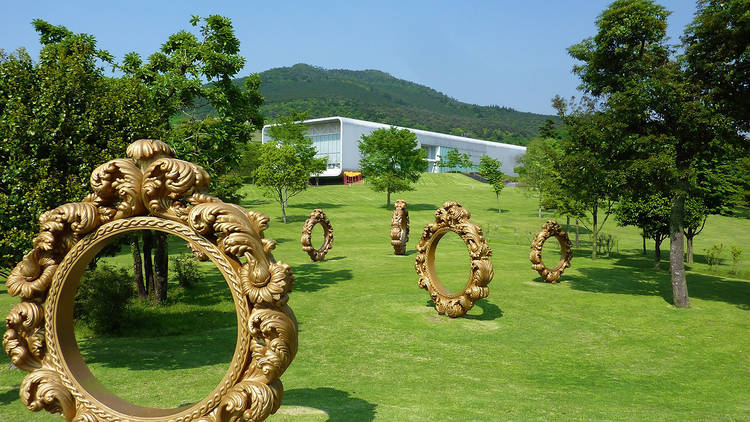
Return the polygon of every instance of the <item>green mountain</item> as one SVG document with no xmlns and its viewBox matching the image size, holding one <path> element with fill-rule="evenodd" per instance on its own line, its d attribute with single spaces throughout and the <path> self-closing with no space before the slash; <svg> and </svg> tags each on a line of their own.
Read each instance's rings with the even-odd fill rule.
<svg viewBox="0 0 750 422">
<path fill-rule="evenodd" d="M 411 82 L 399 79 L 381 71 L 371 70 L 358 71 L 334 69 L 325 69 L 304 64 L 297 64 L 291 67 L 274 68 L 261 73 L 261 91 L 266 101 L 262 110 L 268 121 L 287 113 L 292 108 L 297 111 L 309 111 L 309 118 L 326 117 L 335 115 L 494 141 L 523 145 L 538 133 L 538 128 L 548 119 L 559 122 L 556 116 L 520 112 L 507 107 L 494 106 L 482 106 L 460 102 L 433 89 Z"/>
</svg>

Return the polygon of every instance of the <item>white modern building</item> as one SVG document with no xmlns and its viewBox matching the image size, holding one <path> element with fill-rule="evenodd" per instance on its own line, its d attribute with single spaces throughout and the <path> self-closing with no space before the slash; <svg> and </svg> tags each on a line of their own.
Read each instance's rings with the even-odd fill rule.
<svg viewBox="0 0 750 422">
<path fill-rule="evenodd" d="M 328 157 L 328 168 L 319 177 L 340 177 L 343 171 L 359 170 L 360 155 L 358 145 L 362 135 L 368 135 L 377 128 L 390 128 L 390 125 L 336 116 L 306 120 L 302 122 L 308 126 L 308 135 L 318 151 L 317 157 Z M 428 172 L 438 172 L 445 171 L 438 164 L 442 156 L 454 149 L 469 154 L 473 163 L 477 166 L 481 156 L 486 155 L 501 161 L 503 172 L 510 175 L 517 175 L 513 169 L 516 165 L 518 157 L 525 153 L 526 147 L 414 129 L 406 128 L 416 134 L 419 147 L 426 150 L 429 163 Z M 269 125 L 265 125 L 262 131 L 262 143 L 271 140 L 267 133 Z"/>
</svg>

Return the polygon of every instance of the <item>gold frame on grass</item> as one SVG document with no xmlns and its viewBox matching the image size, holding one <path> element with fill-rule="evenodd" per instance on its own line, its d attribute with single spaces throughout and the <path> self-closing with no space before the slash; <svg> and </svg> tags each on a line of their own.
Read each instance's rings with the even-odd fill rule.
<svg viewBox="0 0 750 422">
<path fill-rule="evenodd" d="M 391 239 L 391 244 L 394 249 L 394 254 L 399 255 L 406 255 L 407 244 L 409 237 L 409 216 L 407 208 L 407 204 L 404 200 L 400 199 L 394 203 L 394 210 L 392 214 L 391 229 L 390 233 Z"/>
<path fill-rule="evenodd" d="M 434 303 L 437 312 L 455 318 L 463 315 L 473 307 L 475 301 L 488 296 L 489 292 L 488 286 L 494 275 L 493 265 L 489 259 L 492 252 L 483 235 L 481 227 L 469 221 L 470 217 L 470 212 L 462 207 L 458 202 L 447 202 L 435 212 L 435 221 L 426 225 L 417 247 L 418 254 L 415 261 L 415 266 L 419 279 L 419 287 L 428 291 Z M 435 253 L 438 242 L 449 231 L 455 232 L 466 244 L 471 262 L 471 271 L 468 282 L 460 293 L 448 293 L 435 273 Z"/>
<path fill-rule="evenodd" d="M 530 257 L 532 264 L 531 268 L 537 271 L 545 282 L 550 283 L 558 283 L 565 269 L 570 267 L 573 255 L 572 248 L 572 244 L 567 233 L 563 231 L 561 226 L 554 220 L 549 220 L 542 225 L 542 230 L 537 234 L 531 244 Z M 546 240 L 554 236 L 558 241 L 561 248 L 561 257 L 556 266 L 550 269 L 544 265 L 542 258 L 542 249 Z"/>
<path fill-rule="evenodd" d="M 276 243 L 263 237 L 269 219 L 261 213 L 226 203 L 205 193 L 210 179 L 202 167 L 173 158 L 173 149 L 161 141 L 139 140 L 130 145 L 126 151 L 132 159 L 116 159 L 100 166 L 91 174 L 92 193 L 78 203 L 68 203 L 45 213 L 40 218 L 41 231 L 34 240 L 34 247 L 12 271 L 6 283 L 10 294 L 21 298 L 7 316 L 3 345 L 14 365 L 29 372 L 21 384 L 21 401 L 32 411 L 44 410 L 61 414 L 67 421 L 86 422 L 111 421 L 164 421 L 185 422 L 262 421 L 280 407 L 283 389 L 280 377 L 297 352 L 297 322 L 287 302 L 294 279 L 289 265 L 275 261 L 271 253 Z M 80 278 L 88 263 L 114 236 L 139 230 L 157 230 L 181 237 L 199 254 L 211 259 L 226 279 L 233 297 L 238 321 L 237 343 L 229 369 L 217 387 L 206 397 L 194 405 L 171 409 L 142 407 L 125 401 L 106 390 L 92 375 L 80 354 L 73 330 L 73 304 Z"/>
<path fill-rule="evenodd" d="M 302 250 L 306 252 L 313 261 L 322 261 L 326 255 L 328 251 L 332 248 L 332 244 L 334 239 L 333 233 L 333 229 L 329 220 L 324 212 L 320 209 L 314 209 L 311 213 L 309 218 L 305 222 L 302 229 L 301 241 L 302 245 Z M 324 231 L 324 243 L 319 249 L 315 249 L 312 245 L 311 240 L 313 227 L 317 224 L 320 224 Z"/>
</svg>

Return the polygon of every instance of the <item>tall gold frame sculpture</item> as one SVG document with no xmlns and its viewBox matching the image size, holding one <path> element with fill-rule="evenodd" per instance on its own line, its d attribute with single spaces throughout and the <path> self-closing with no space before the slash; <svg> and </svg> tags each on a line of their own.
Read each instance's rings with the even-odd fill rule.
<svg viewBox="0 0 750 422">
<path fill-rule="evenodd" d="M 557 283 L 566 268 L 570 267 L 573 254 L 572 249 L 572 244 L 566 232 L 562 231 L 562 227 L 554 220 L 549 220 L 543 224 L 542 230 L 535 237 L 531 244 L 530 257 L 532 264 L 532 269 L 536 270 L 544 281 L 548 283 Z M 561 257 L 556 266 L 550 269 L 544 265 L 542 258 L 542 249 L 546 240 L 554 236 L 558 241 L 561 248 Z"/>
<path fill-rule="evenodd" d="M 140 140 L 130 145 L 126 152 L 132 159 L 115 159 L 93 170 L 90 181 L 93 192 L 80 202 L 64 204 L 40 216 L 41 230 L 34 240 L 33 248 L 13 270 L 6 283 L 9 293 L 20 298 L 7 317 L 3 345 L 13 364 L 29 373 L 22 382 L 20 392 L 22 402 L 32 411 L 44 410 L 61 414 L 66 420 L 80 422 L 119 421 L 162 421 L 187 422 L 262 421 L 280 407 L 283 389 L 280 377 L 297 352 L 297 322 L 286 302 L 294 280 L 290 265 L 275 261 L 271 253 L 276 241 L 262 237 L 269 220 L 264 214 L 227 203 L 205 193 L 210 178 L 202 167 L 173 158 L 173 149 L 161 141 Z M 157 230 L 181 237 L 197 252 L 212 260 L 226 279 L 233 297 L 238 320 L 237 344 L 229 369 L 217 387 L 205 398 L 193 405 L 174 409 L 146 408 L 124 401 L 106 390 L 92 375 L 80 354 L 73 331 L 73 304 L 80 277 L 89 262 L 113 236 L 138 230 Z"/>
<path fill-rule="evenodd" d="M 474 302 L 489 295 L 488 285 L 494 276 L 493 265 L 489 259 L 492 252 L 483 235 L 481 227 L 469 221 L 470 217 L 470 212 L 462 207 L 458 202 L 447 202 L 435 212 L 435 221 L 426 225 L 417 247 L 418 254 L 415 261 L 415 266 L 419 279 L 419 287 L 428 291 L 434 303 L 437 312 L 455 318 L 463 315 L 474 306 Z M 438 242 L 449 231 L 455 232 L 466 243 L 471 261 L 471 271 L 468 282 L 461 292 L 455 293 L 448 293 L 438 278 L 435 271 L 435 253 Z"/>
<path fill-rule="evenodd" d="M 407 244 L 409 237 L 409 216 L 406 203 L 404 200 L 400 199 L 394 203 L 394 210 L 392 214 L 391 229 L 390 233 L 391 239 L 391 243 L 394 249 L 394 254 L 399 255 L 406 255 Z"/>
<path fill-rule="evenodd" d="M 324 212 L 320 209 L 314 209 L 303 226 L 301 238 L 302 248 L 310 257 L 314 261 L 322 261 L 327 253 L 332 248 L 333 238 L 333 229 L 329 220 Z M 324 243 L 320 248 L 316 249 L 312 246 L 312 229 L 316 224 L 320 224 L 324 231 Z"/>
</svg>

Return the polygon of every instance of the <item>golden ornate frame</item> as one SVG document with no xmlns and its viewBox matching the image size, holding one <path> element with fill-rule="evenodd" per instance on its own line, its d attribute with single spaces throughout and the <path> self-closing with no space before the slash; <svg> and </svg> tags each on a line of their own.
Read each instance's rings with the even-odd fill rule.
<svg viewBox="0 0 750 422">
<path fill-rule="evenodd" d="M 530 257 L 532 264 L 532 269 L 536 270 L 544 281 L 548 283 L 557 283 L 566 268 L 570 267 L 573 254 L 572 249 L 572 245 L 567 233 L 562 231 L 562 227 L 554 220 L 548 220 L 543 226 L 541 231 L 537 234 L 531 244 Z M 554 236 L 558 241 L 561 248 L 561 257 L 556 266 L 551 269 L 545 266 L 542 259 L 542 251 L 543 245 L 547 239 Z"/>
<path fill-rule="evenodd" d="M 488 286 L 494 275 L 493 265 L 489 259 L 492 253 L 490 248 L 483 236 L 481 227 L 469 221 L 470 217 L 470 212 L 462 207 L 459 202 L 445 202 L 435 213 L 435 222 L 431 222 L 426 225 L 417 247 L 418 254 L 415 261 L 415 266 L 419 279 L 419 287 L 428 291 L 438 313 L 447 315 L 454 318 L 463 315 L 473 307 L 475 301 L 488 296 L 489 292 Z M 449 230 L 457 233 L 466 244 L 468 249 L 471 262 L 471 271 L 468 282 L 462 291 L 458 293 L 448 293 L 435 274 L 435 253 L 438 242 Z"/>
<path fill-rule="evenodd" d="M 302 248 L 310 257 L 314 261 L 322 261 L 327 253 L 332 247 L 333 239 L 333 229 L 329 220 L 324 212 L 320 209 L 314 209 L 303 226 L 301 238 Z M 312 229 L 316 224 L 320 224 L 324 231 L 324 243 L 319 249 L 315 249 L 311 244 Z"/>
<path fill-rule="evenodd" d="M 220 200 L 205 193 L 210 179 L 202 167 L 173 158 L 173 149 L 161 141 L 139 140 L 130 145 L 126 151 L 132 159 L 116 159 L 100 166 L 91 174 L 92 193 L 81 202 L 65 204 L 40 216 L 41 231 L 34 240 L 34 247 L 12 271 L 6 283 L 9 293 L 20 298 L 7 317 L 3 345 L 13 364 L 29 372 L 22 383 L 20 391 L 21 401 L 32 411 L 44 410 L 61 414 L 68 421 L 87 422 L 110 421 L 162 421 L 187 422 L 262 421 L 280 407 L 283 389 L 280 377 L 297 352 L 297 323 L 287 301 L 294 279 L 289 265 L 274 260 L 271 251 L 275 246 L 275 241 L 262 237 L 269 224 L 267 216 Z M 97 382 L 83 361 L 74 336 L 72 311 L 76 289 L 87 264 L 113 236 L 138 230 L 158 230 L 182 237 L 197 254 L 211 259 L 227 280 L 234 300 L 238 321 L 238 337 L 233 359 L 225 376 L 209 396 L 194 405 L 172 409 L 146 408 L 125 401 L 113 395 Z"/>
<path fill-rule="evenodd" d="M 406 202 L 400 198 L 394 205 L 394 210 L 392 214 L 391 229 L 390 233 L 391 239 L 391 244 L 394 249 L 394 254 L 399 255 L 406 255 L 407 244 L 409 237 L 409 216 Z"/>
</svg>

